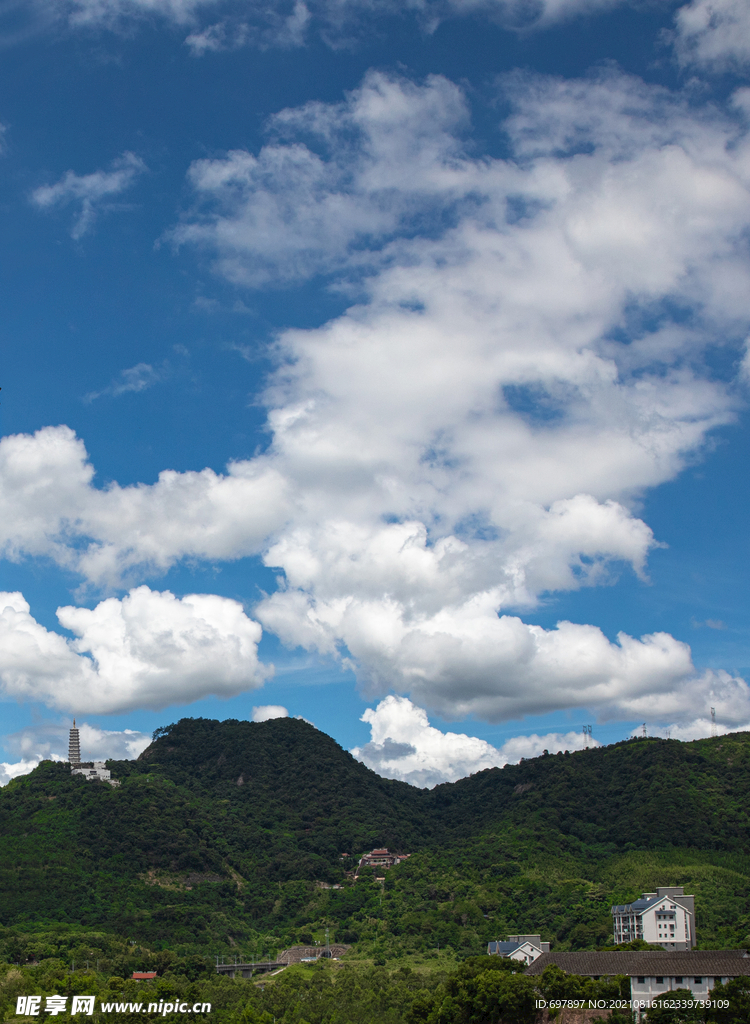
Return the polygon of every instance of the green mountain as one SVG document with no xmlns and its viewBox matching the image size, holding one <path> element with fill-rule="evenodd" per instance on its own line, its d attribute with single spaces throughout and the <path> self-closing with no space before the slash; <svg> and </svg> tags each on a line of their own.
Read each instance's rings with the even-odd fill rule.
<svg viewBox="0 0 750 1024">
<path fill-rule="evenodd" d="M 213 956 L 260 956 L 296 941 L 321 941 L 327 926 L 333 939 L 354 944 L 355 954 L 383 962 L 450 949 L 459 957 L 482 953 L 487 941 L 510 932 L 539 932 L 559 948 L 589 948 L 609 941 L 611 902 L 625 902 L 656 885 L 681 884 L 696 895 L 699 942 L 705 947 L 750 944 L 750 733 L 688 743 L 662 740 L 636 740 L 573 754 L 548 755 L 424 791 L 379 777 L 309 724 L 288 718 L 261 723 L 185 719 L 161 731 L 137 761 L 108 762 L 120 788 L 71 776 L 67 765 L 47 762 L 0 790 L 0 950 L 7 958 L 87 956 L 126 970 L 132 961 Z M 381 844 L 412 855 L 378 883 L 366 873 L 354 884 L 347 875 L 361 852 Z"/>
</svg>

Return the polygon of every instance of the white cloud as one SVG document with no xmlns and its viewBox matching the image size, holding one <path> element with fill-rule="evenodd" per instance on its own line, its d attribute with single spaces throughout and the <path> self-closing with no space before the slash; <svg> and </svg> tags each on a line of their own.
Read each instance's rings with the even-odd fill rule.
<svg viewBox="0 0 750 1024">
<path fill-rule="evenodd" d="M 119 23 L 156 16 L 180 25 L 190 24 L 194 19 L 197 11 L 203 8 L 217 6 L 217 0 L 68 0 L 63 9 L 68 15 L 71 24 L 78 27 L 104 26 L 115 27 Z"/>
<path fill-rule="evenodd" d="M 660 723 L 655 726 L 651 723 L 647 723 L 647 736 L 654 736 L 686 742 L 693 740 L 725 735 L 730 733 L 750 731 L 750 717 L 745 722 L 726 725 L 720 722 L 713 723 L 709 715 L 704 715 L 691 721 L 679 721 L 666 724 Z M 634 737 L 642 736 L 642 726 L 631 731 Z"/>
<path fill-rule="evenodd" d="M 111 171 L 99 170 L 86 175 L 79 175 L 70 169 L 56 184 L 38 187 L 31 195 L 32 202 L 43 211 L 54 207 L 72 204 L 78 209 L 70 234 L 76 241 L 93 228 L 96 219 L 100 212 L 113 208 L 110 200 L 130 188 L 138 175 L 145 171 L 146 167 L 142 160 L 131 152 L 127 152 L 113 162 Z"/>
<path fill-rule="evenodd" d="M 543 28 L 581 16 L 592 15 L 632 4 L 633 0 L 450 0 L 441 4 L 425 4 L 426 11 L 445 18 L 448 14 L 461 15 L 471 15 L 482 14 L 506 27 L 523 31 Z"/>
<path fill-rule="evenodd" d="M 276 705 L 253 706 L 252 715 L 252 722 L 264 722 L 272 719 L 289 717 L 289 712 L 285 707 Z"/>
<path fill-rule="evenodd" d="M 189 177 L 198 198 L 210 203 L 205 212 L 195 211 L 170 235 L 177 244 L 198 244 L 219 251 L 218 268 L 233 281 L 254 285 L 301 278 L 340 267 L 374 244 L 380 246 L 392 233 L 412 229 L 414 217 L 431 216 L 437 220 L 453 200 L 465 200 L 467 174 L 474 170 L 459 159 L 460 143 L 454 131 L 467 121 L 466 104 L 458 89 L 444 79 L 433 75 L 424 88 L 371 73 L 364 89 L 353 92 L 344 104 L 330 105 L 312 102 L 297 110 L 285 110 L 272 119 L 269 128 L 275 138 L 256 156 L 245 151 L 233 151 L 224 158 L 199 160 L 192 165 Z M 327 159 L 299 142 L 283 143 L 285 137 L 311 133 L 327 151 Z"/>
<path fill-rule="evenodd" d="M 341 641 L 354 659 L 365 692 L 375 697 L 392 687 L 453 721 L 471 715 L 493 722 L 567 708 L 588 707 L 601 719 L 642 717 L 663 722 L 676 715 L 681 719 L 720 701 L 724 720 L 738 725 L 750 715 L 746 683 L 723 673 L 709 672 L 699 678 L 692 662 L 689 646 L 662 632 L 635 639 L 621 633 L 614 644 L 595 626 L 560 622 L 553 631 L 527 624 L 515 616 L 497 614 L 498 595 L 485 593 L 460 605 L 449 605 L 430 615 L 411 613 L 395 600 L 343 600 L 305 604 L 295 591 L 270 598 L 258 609 L 262 622 L 284 640 L 331 653 Z"/>
<path fill-rule="evenodd" d="M 427 32 L 433 32 L 442 21 L 457 17 L 482 17 L 520 31 L 542 28 L 581 15 L 593 14 L 620 6 L 633 0 L 405 0 L 379 0 L 378 5 L 366 0 L 270 0 L 263 4 L 250 4 L 245 0 L 220 5 L 216 0 L 64 0 L 53 4 L 48 0 L 53 17 L 65 17 L 74 28 L 117 27 L 131 22 L 157 18 L 193 29 L 186 41 L 198 55 L 239 45 L 282 46 L 300 45 L 311 22 L 327 43 L 335 47 L 358 36 L 380 18 L 399 15 L 416 18 Z M 202 16 L 210 17 L 221 6 L 223 21 L 202 25 Z"/>
<path fill-rule="evenodd" d="M 263 455 L 230 465 L 226 474 L 163 472 L 155 484 L 97 489 L 82 443 L 63 426 L 0 441 L 0 544 L 8 557 L 49 556 L 95 583 L 116 585 L 125 573 L 164 570 L 181 558 L 224 559 L 259 554 L 282 574 L 280 589 L 260 604 L 257 617 L 287 643 L 351 659 L 368 694 L 381 697 L 393 688 L 449 719 L 472 713 L 494 720 L 563 707 L 591 706 L 601 717 L 654 715 L 665 722 L 675 713 L 699 718 L 715 688 L 727 687 L 727 717 L 744 722 L 745 684 L 718 673 L 697 679 L 688 647 L 665 634 L 609 641 L 596 627 L 562 622 L 552 631 L 528 625 L 516 616 L 554 592 L 614 582 L 627 565 L 642 576 L 656 539 L 637 513 L 643 491 L 673 478 L 700 452 L 711 429 L 732 422 L 740 401 L 733 385 L 712 376 L 705 353 L 719 344 L 741 358 L 749 330 L 746 238 L 750 223 L 750 144 L 740 121 L 709 106 L 690 106 L 669 92 L 610 71 L 583 83 L 516 75 L 503 81 L 513 111 L 504 124 L 512 152 L 506 161 L 469 153 L 467 107 L 458 87 L 436 76 L 419 85 L 373 73 L 342 104 L 310 104 L 272 119 L 272 142 L 257 155 L 242 151 L 194 164 L 191 179 L 204 205 L 178 227 L 178 239 L 206 246 L 227 278 L 254 284 L 327 272 L 357 291 L 358 304 L 320 329 L 286 331 L 278 340 L 279 367 L 265 394 L 271 443 Z"/>
<path fill-rule="evenodd" d="M 694 617 L 691 621 L 692 628 L 699 628 L 705 626 L 713 630 L 723 631 L 727 629 L 726 624 L 721 620 L 708 618 L 704 621 L 696 620 Z"/>
<path fill-rule="evenodd" d="M 187 36 L 184 43 L 190 48 L 194 56 L 200 57 L 208 53 L 213 53 L 241 48 L 248 43 L 249 26 L 244 23 L 234 24 L 223 21 L 208 26 Z"/>
<path fill-rule="evenodd" d="M 79 730 L 82 760 L 134 760 L 152 743 L 151 735 L 134 730 L 127 729 L 120 731 L 103 729 L 78 720 L 76 724 Z M 65 738 L 67 743 L 68 733 L 66 729 Z"/>
<path fill-rule="evenodd" d="M 60 625 L 74 634 L 74 640 L 47 630 L 31 616 L 29 606 L 20 593 L 0 593 L 0 682 L 5 698 L 45 702 L 49 707 L 100 714 L 124 711 L 140 707 L 162 708 L 172 704 L 183 704 L 210 695 L 229 696 L 260 687 L 273 669 L 258 663 L 257 648 L 262 628 L 246 616 L 239 602 L 212 595 L 190 595 L 178 600 L 168 591 L 160 593 L 141 585 L 121 600 L 109 598 L 91 609 L 70 606 L 57 609 Z M 88 740 L 98 742 L 93 733 Z"/>
<path fill-rule="evenodd" d="M 580 17 L 593 16 L 625 6 L 636 6 L 637 0 L 405 0 L 381 0 L 375 5 L 369 0 L 273 0 L 251 5 L 245 0 L 219 4 L 216 0 L 47 0 L 47 7 L 38 6 L 41 25 L 64 17 L 73 28 L 115 28 L 134 23 L 157 19 L 190 29 L 184 42 L 197 57 L 246 46 L 290 48 L 304 45 L 313 32 L 334 48 L 356 40 L 381 18 L 397 16 L 413 18 L 430 34 L 445 20 L 467 17 L 486 20 L 523 33 L 543 29 Z M 732 70 L 744 66 L 750 58 L 750 24 L 746 0 L 691 0 L 675 12 L 675 31 L 664 35 L 673 42 L 679 62 L 717 71 Z M 655 0 L 665 12 L 674 5 L 666 0 Z M 212 20 L 220 9 L 221 20 Z"/>
<path fill-rule="evenodd" d="M 303 46 L 313 31 L 334 48 L 350 42 L 383 17 L 403 16 L 414 18 L 431 34 L 443 21 L 465 17 L 484 19 L 523 33 L 546 28 L 583 16 L 591 16 L 625 6 L 636 6 L 636 0 L 405 0 L 380 0 L 376 6 L 369 0 L 271 0 L 253 5 L 244 0 L 220 4 L 215 0 L 57 0 L 48 0 L 47 19 L 65 17 L 74 28 L 114 27 L 156 18 L 190 29 L 185 41 L 196 56 L 249 46 L 285 48 Z M 719 71 L 743 67 L 750 58 L 750 24 L 746 0 L 691 0 L 677 10 L 672 38 L 679 62 Z M 666 0 L 656 0 L 665 12 L 673 5 Z M 221 9 L 221 21 L 212 21 L 216 9 Z"/>
<path fill-rule="evenodd" d="M 162 471 L 156 484 L 120 488 L 115 482 L 103 491 L 92 487 L 94 474 L 83 445 L 68 427 L 47 427 L 32 435 L 15 435 L 0 439 L 0 550 L 6 558 L 18 559 L 26 555 L 51 557 L 63 565 L 79 571 L 96 584 L 116 583 L 126 572 L 140 565 L 162 570 L 182 557 L 229 559 L 259 552 L 265 539 L 284 523 L 288 513 L 287 480 L 264 459 L 232 464 L 224 477 L 208 469 L 198 472 Z"/>
<path fill-rule="evenodd" d="M 248 45 L 254 45 L 260 49 L 277 48 L 288 49 L 302 47 L 306 42 L 313 15 L 304 0 L 295 0 L 290 11 L 287 3 L 267 6 L 254 24 L 240 18 L 228 18 L 195 31 L 187 36 L 185 43 L 197 58 L 206 54 L 238 49 Z M 260 13 L 256 8 L 256 17 Z"/>
<path fill-rule="evenodd" d="M 107 396 L 118 397 L 123 394 L 130 393 L 139 393 L 151 387 L 162 379 L 162 374 L 151 365 L 141 362 L 134 366 L 121 371 L 117 379 L 113 381 L 109 386 L 97 392 L 89 392 L 83 400 L 90 403 L 100 397 Z"/>
<path fill-rule="evenodd" d="M 426 712 L 406 698 L 390 695 L 380 702 L 375 709 L 366 710 L 361 720 L 370 724 L 371 740 L 364 747 L 352 749 L 352 755 L 383 776 L 402 780 L 422 788 L 429 788 L 444 782 L 451 782 L 482 770 L 517 762 L 524 758 L 539 756 L 546 750 L 552 754 L 560 750 L 580 750 L 587 744 L 598 745 L 598 741 L 585 739 L 582 732 L 558 733 L 512 737 L 500 749 L 479 738 L 450 732 L 444 733 L 429 724 Z"/>
<path fill-rule="evenodd" d="M 4 786 L 13 779 L 29 773 L 38 765 L 39 761 L 35 760 L 22 760 L 14 763 L 0 762 L 0 787 Z"/>
<path fill-rule="evenodd" d="M 675 16 L 675 47 L 678 58 L 682 64 L 694 64 L 715 71 L 737 70 L 750 63 L 750 8 L 745 0 L 694 0 L 678 10 Z"/>
</svg>

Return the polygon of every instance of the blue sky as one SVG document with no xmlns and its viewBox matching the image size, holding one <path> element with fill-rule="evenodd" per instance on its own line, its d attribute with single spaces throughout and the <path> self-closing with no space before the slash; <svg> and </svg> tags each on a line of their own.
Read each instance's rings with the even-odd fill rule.
<svg viewBox="0 0 750 1024">
<path fill-rule="evenodd" d="M 750 161 L 750 13 L 740 0 L 632 3 L 609 0 L 415 0 L 414 4 L 187 0 L 30 0 L 0 8 L 0 175 L 4 247 L 0 434 L 0 618 L 1 782 L 64 750 L 74 714 L 89 756 L 135 755 L 154 728 L 185 715 L 246 718 L 301 714 L 384 774 L 425 785 L 550 749 L 580 747 L 584 722 L 606 743 L 640 730 L 685 739 L 721 731 L 750 728 L 747 567 Z"/>
</svg>

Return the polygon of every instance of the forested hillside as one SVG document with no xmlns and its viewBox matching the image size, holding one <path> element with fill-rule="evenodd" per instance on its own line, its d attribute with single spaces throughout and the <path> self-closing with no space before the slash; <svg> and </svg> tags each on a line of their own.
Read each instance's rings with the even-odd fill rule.
<svg viewBox="0 0 750 1024">
<path fill-rule="evenodd" d="M 638 740 L 572 754 L 548 755 L 425 791 L 379 777 L 306 722 L 282 718 L 259 724 L 186 719 L 161 731 L 138 761 L 108 763 L 123 785 L 117 789 L 71 776 L 67 765 L 46 762 L 0 791 L 0 944 L 16 961 L 46 955 L 71 959 L 79 946 L 93 959 L 116 960 L 113 943 L 126 940 L 156 956 L 260 956 L 296 941 L 322 941 L 327 926 L 333 939 L 354 944 L 354 954 L 381 963 L 453 952 L 458 957 L 480 954 L 488 940 L 514 931 L 539 932 L 561 949 L 605 945 L 611 932 L 610 906 L 657 885 L 684 884 L 696 897 L 699 943 L 704 946 L 750 945 L 750 833 L 747 807 L 750 788 L 750 733 L 686 744 L 662 740 Z M 413 854 L 409 860 L 388 872 L 382 885 L 366 873 L 354 884 L 349 877 L 357 855 L 378 844 Z"/>
</svg>

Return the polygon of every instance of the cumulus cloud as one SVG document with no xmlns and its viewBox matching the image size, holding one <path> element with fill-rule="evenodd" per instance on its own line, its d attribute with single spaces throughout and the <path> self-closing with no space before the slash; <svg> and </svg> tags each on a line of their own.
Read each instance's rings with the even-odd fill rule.
<svg viewBox="0 0 750 1024">
<path fill-rule="evenodd" d="M 13 779 L 29 773 L 38 765 L 39 761 L 35 760 L 23 760 L 14 763 L 4 762 L 0 762 L 0 787 L 4 786 Z"/>
<path fill-rule="evenodd" d="M 116 483 L 103 490 L 93 487 L 94 472 L 82 443 L 68 427 L 49 427 L 30 435 L 14 435 L 0 439 L 0 550 L 6 558 L 18 559 L 26 555 L 50 557 L 98 584 L 116 583 L 135 566 L 165 569 L 180 558 L 232 559 L 259 552 L 265 539 L 284 523 L 289 510 L 288 483 L 268 460 L 234 463 L 223 476 L 209 469 L 186 473 L 164 470 L 155 484 L 120 488 Z"/>
<path fill-rule="evenodd" d="M 269 282 L 299 279 L 340 267 L 403 230 L 413 230 L 415 218 L 445 217 L 445 204 L 465 199 L 467 167 L 459 161 L 460 141 L 455 132 L 467 121 L 466 103 L 458 90 L 444 79 L 433 75 L 425 88 L 372 74 L 365 89 L 354 92 L 345 103 L 332 105 L 315 102 L 276 115 L 268 124 L 273 140 L 256 156 L 246 151 L 233 151 L 224 158 L 195 161 L 188 176 L 198 198 L 209 205 L 193 210 L 170 235 L 177 244 L 198 244 L 219 252 L 218 269 L 233 281 L 258 286 Z M 317 152 L 300 142 L 283 140 L 312 133 L 324 153 Z"/>
<path fill-rule="evenodd" d="M 750 9 L 744 0 L 694 0 L 678 10 L 675 16 L 675 47 L 678 58 L 682 64 L 693 64 L 715 71 L 736 70 L 745 66 L 750 62 Z"/>
<path fill-rule="evenodd" d="M 96 584 L 114 584 L 134 571 L 163 571 L 181 558 L 224 559 L 256 554 L 279 570 L 280 588 L 260 603 L 256 616 L 286 643 L 350 660 L 369 696 L 380 697 L 395 689 L 449 719 L 472 713 L 493 720 L 564 707 L 589 706 L 601 716 L 681 715 L 680 693 L 696 718 L 724 686 L 728 720 L 744 721 L 745 683 L 717 673 L 698 678 L 687 645 L 663 633 L 609 640 L 597 627 L 563 622 L 549 631 L 518 617 L 554 592 L 613 583 L 628 567 L 645 580 L 648 554 L 659 541 L 637 513 L 643 491 L 673 478 L 700 452 L 711 430 L 732 421 L 740 400 L 733 384 L 713 376 L 706 353 L 719 344 L 740 358 L 750 329 L 746 240 L 750 222 L 750 142 L 738 114 L 687 103 L 668 91 L 611 71 L 582 82 L 515 74 L 502 81 L 510 155 L 503 161 L 470 153 L 467 103 L 458 87 L 438 76 L 419 84 L 373 73 L 340 104 L 309 104 L 271 119 L 269 144 L 257 154 L 241 151 L 194 164 L 190 177 L 201 203 L 175 230 L 176 240 L 205 247 L 228 279 L 250 285 L 327 273 L 358 297 L 347 313 L 314 330 L 287 330 L 277 341 L 278 368 L 264 393 L 271 443 L 257 458 L 231 464 L 226 473 L 165 471 L 153 485 L 98 488 L 82 442 L 63 426 L 0 441 L 0 544 L 7 557 L 50 556 Z"/>
<path fill-rule="evenodd" d="M 277 705 L 264 705 L 253 707 L 252 714 L 252 722 L 263 722 L 274 719 L 290 717 L 287 708 Z"/>
<path fill-rule="evenodd" d="M 410 615 L 395 601 L 341 601 L 319 608 L 311 603 L 288 611 L 284 592 L 267 600 L 258 610 L 263 623 L 283 639 L 333 654 L 340 639 L 358 667 L 364 692 L 375 697 L 392 687 L 453 721 L 471 714 L 490 722 L 584 706 L 592 709 L 600 719 L 642 717 L 662 722 L 676 715 L 682 717 L 720 701 L 725 721 L 738 724 L 746 720 L 750 709 L 745 681 L 721 672 L 708 672 L 698 678 L 688 645 L 663 632 L 635 639 L 621 632 L 614 644 L 595 626 L 561 622 L 552 631 L 526 623 L 516 616 L 496 614 L 497 595 L 483 595 L 460 606 L 447 606 L 431 616 Z"/>
<path fill-rule="evenodd" d="M 159 593 L 141 585 L 121 599 L 108 598 L 92 609 L 68 606 L 57 609 L 60 625 L 74 634 L 73 640 L 43 627 L 31 615 L 29 606 L 20 593 L 0 593 L 0 682 L 5 699 L 40 701 L 53 708 L 109 714 L 141 707 L 163 708 L 171 704 L 190 702 L 208 695 L 231 696 L 261 686 L 272 670 L 258 662 L 257 647 L 262 628 L 246 616 L 239 602 L 212 595 L 188 595 L 180 600 L 167 591 Z"/>
<path fill-rule="evenodd" d="M 76 241 L 93 228 L 96 218 L 101 212 L 113 208 L 110 200 L 132 186 L 137 176 L 147 169 L 141 158 L 130 152 L 126 152 L 113 163 L 110 171 L 99 170 L 86 175 L 79 175 L 70 169 L 56 184 L 42 186 L 33 191 L 30 199 L 40 210 L 49 210 L 54 207 L 72 205 L 78 210 L 70 234 Z"/>
<path fill-rule="evenodd" d="M 546 750 L 552 753 L 562 750 L 579 750 L 588 745 L 598 745 L 597 741 L 585 738 L 582 732 L 558 733 L 512 737 L 500 749 L 483 740 L 463 734 L 445 733 L 430 725 L 426 712 L 406 698 L 390 695 L 374 708 L 366 710 L 361 720 L 371 725 L 371 740 L 365 746 L 351 750 L 352 755 L 383 776 L 402 780 L 422 788 L 430 788 L 444 782 L 450 782 L 485 769 L 518 762 L 522 758 L 539 756 Z"/>
</svg>

